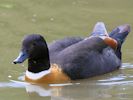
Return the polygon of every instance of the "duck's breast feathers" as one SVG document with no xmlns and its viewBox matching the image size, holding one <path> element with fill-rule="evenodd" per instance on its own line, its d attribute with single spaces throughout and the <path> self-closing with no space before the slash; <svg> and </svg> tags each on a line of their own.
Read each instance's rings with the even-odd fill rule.
<svg viewBox="0 0 133 100">
<path fill-rule="evenodd" d="M 67 74 L 63 72 L 63 71 L 60 66 L 60 65 L 55 64 L 51 64 L 51 68 L 49 70 L 34 74 L 35 73 L 27 72 L 25 78 L 25 79 L 27 82 L 41 84 L 48 84 L 57 83 L 61 83 L 70 82 L 70 80 L 71 80 L 69 76 L 67 76 Z"/>
</svg>

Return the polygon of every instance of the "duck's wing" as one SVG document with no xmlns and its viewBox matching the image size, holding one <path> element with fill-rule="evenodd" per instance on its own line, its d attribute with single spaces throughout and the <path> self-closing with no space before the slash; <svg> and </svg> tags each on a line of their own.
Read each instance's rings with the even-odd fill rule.
<svg viewBox="0 0 133 100">
<path fill-rule="evenodd" d="M 55 41 L 52 43 L 48 45 L 49 51 L 51 56 L 52 55 L 58 53 L 63 50 L 70 46 L 75 44 L 83 40 L 84 40 L 84 38 L 78 37 L 69 37 L 59 40 Z M 96 37 L 106 36 L 107 37 L 108 36 L 106 28 L 104 23 L 102 22 L 97 22 L 93 29 L 91 36 L 98 36 Z M 88 39 L 88 38 L 89 37 L 85 38 Z"/>
<path fill-rule="evenodd" d="M 84 39 L 80 37 L 66 37 L 68 38 L 61 39 L 53 42 L 48 45 L 49 50 L 52 51 L 60 51 L 66 48 L 67 47 L 79 42 L 80 41 Z"/>
<path fill-rule="evenodd" d="M 58 63 L 58 62 L 62 65 L 63 63 L 67 63 L 76 61 L 76 62 L 80 59 L 83 58 L 82 61 L 83 59 L 86 60 L 84 59 L 88 60 L 85 58 L 91 55 L 91 54 L 95 52 L 95 53 L 102 54 L 103 50 L 109 46 L 100 38 L 98 37 L 91 37 L 93 38 L 88 38 L 81 41 L 77 43 L 66 48 L 57 54 L 55 59 L 52 59 L 53 64 L 54 63 Z M 94 56 L 96 56 L 95 54 Z M 77 58 L 78 60 L 76 60 Z"/>
<path fill-rule="evenodd" d="M 69 37 L 59 40 L 55 41 L 52 43 L 48 45 L 49 53 L 51 62 L 53 60 L 51 59 L 56 59 L 56 55 L 63 50 L 72 45 L 74 45 L 74 44 L 79 42 L 83 40 L 83 38 L 79 37 Z"/>
<path fill-rule="evenodd" d="M 104 40 L 98 37 L 90 37 L 92 38 L 87 38 L 79 42 L 74 44 L 75 45 L 72 45 L 66 48 L 60 52 L 59 53 L 58 55 L 61 55 L 59 56 L 64 55 L 70 55 L 71 53 L 76 55 L 80 55 L 79 54 L 84 52 L 87 53 L 90 51 L 100 52 L 98 53 L 103 52 L 101 51 L 107 47 L 109 46 L 103 41 Z"/>
<path fill-rule="evenodd" d="M 100 37 L 109 37 L 108 36 L 107 31 L 103 22 L 98 22 L 94 27 L 93 31 L 91 36 L 84 39 L 78 38 L 79 39 L 75 38 L 72 38 L 60 40 L 56 42 L 50 46 L 49 47 L 51 59 L 51 62 L 53 62 L 57 61 L 57 56 L 60 58 L 58 59 L 63 58 L 61 56 L 69 55 L 75 57 L 73 58 L 77 58 L 72 55 L 75 54 L 73 55 L 78 56 L 82 54 L 83 53 L 88 53 L 90 51 L 102 52 L 104 48 L 108 47 L 108 43 L 107 45 L 106 41 L 104 41 L 105 38 L 104 39 Z M 55 55 L 56 53 L 56 57 Z"/>
</svg>

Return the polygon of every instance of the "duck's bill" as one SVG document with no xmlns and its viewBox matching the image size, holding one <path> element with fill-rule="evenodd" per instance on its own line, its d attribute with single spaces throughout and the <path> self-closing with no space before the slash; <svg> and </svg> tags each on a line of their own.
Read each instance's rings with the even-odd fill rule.
<svg viewBox="0 0 133 100">
<path fill-rule="evenodd" d="M 25 52 L 21 51 L 19 54 L 19 56 L 12 62 L 15 64 L 23 63 L 28 57 L 28 54 Z"/>
</svg>

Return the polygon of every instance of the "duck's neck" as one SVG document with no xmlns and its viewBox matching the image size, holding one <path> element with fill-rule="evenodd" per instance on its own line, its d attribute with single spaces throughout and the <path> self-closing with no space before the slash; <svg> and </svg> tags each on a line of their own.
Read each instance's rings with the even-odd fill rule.
<svg viewBox="0 0 133 100">
<path fill-rule="evenodd" d="M 34 73 L 38 73 L 49 69 L 50 67 L 50 63 L 49 59 L 36 59 L 38 60 L 32 59 L 28 59 L 28 71 Z"/>
</svg>

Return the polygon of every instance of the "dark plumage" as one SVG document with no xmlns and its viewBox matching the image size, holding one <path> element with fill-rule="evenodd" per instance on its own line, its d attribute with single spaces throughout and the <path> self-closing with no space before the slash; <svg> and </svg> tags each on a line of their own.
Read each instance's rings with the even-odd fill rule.
<svg viewBox="0 0 133 100">
<path fill-rule="evenodd" d="M 130 31 L 130 29 L 129 25 L 125 25 L 119 26 L 115 29 L 108 35 L 106 31 L 105 27 L 103 23 L 97 23 L 93 31 L 91 36 L 86 38 L 74 37 L 67 38 L 60 40 L 56 41 L 53 43 L 47 46 L 45 39 L 40 35 L 36 34 L 29 35 L 25 38 L 24 39 L 22 46 L 23 58 L 21 60 L 22 54 L 21 52 L 20 56 L 14 61 L 15 65 L 17 63 L 22 63 L 27 57 L 28 59 L 28 71 L 32 72 L 33 73 L 38 73 L 42 71 L 47 70 L 50 68 L 50 64 L 56 64 L 60 66 L 63 72 L 67 75 L 73 80 L 86 78 L 97 75 L 102 74 L 113 71 L 117 69 L 121 66 L 121 47 L 126 37 Z M 111 42 L 117 43 L 117 45 L 116 49 L 112 48 L 105 40 L 107 38 L 111 39 Z M 24 57 L 26 53 L 27 55 L 28 56 Z"/>
<path fill-rule="evenodd" d="M 58 54 L 54 57 L 51 54 L 51 63 L 55 63 L 61 65 L 64 72 L 68 74 L 71 78 L 72 79 L 77 79 L 86 78 L 92 76 L 109 72 L 114 70 L 121 66 L 121 62 L 115 54 L 114 50 L 113 50 L 105 44 L 103 40 L 98 37 L 95 37 L 90 39 L 84 40 L 65 49 Z"/>
</svg>

